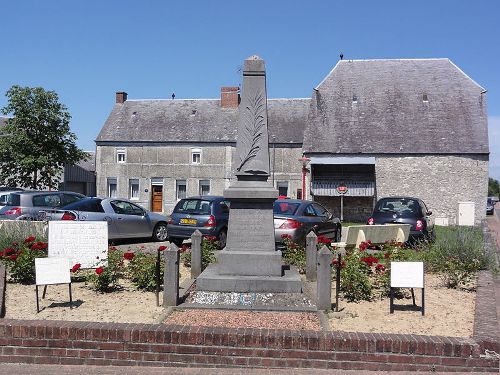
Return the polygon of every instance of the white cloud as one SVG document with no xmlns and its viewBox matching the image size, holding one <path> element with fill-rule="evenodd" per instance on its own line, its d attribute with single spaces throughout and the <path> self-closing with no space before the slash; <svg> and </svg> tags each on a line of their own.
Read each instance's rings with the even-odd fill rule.
<svg viewBox="0 0 500 375">
<path fill-rule="evenodd" d="M 488 118 L 489 138 L 489 147 L 490 151 L 489 164 L 489 176 L 496 179 L 500 181 L 500 116 L 493 116 Z"/>
</svg>

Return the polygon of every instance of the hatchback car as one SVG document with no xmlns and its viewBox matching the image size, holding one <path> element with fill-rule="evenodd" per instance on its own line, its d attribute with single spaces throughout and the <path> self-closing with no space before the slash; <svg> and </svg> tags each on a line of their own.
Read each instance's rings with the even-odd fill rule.
<svg viewBox="0 0 500 375">
<path fill-rule="evenodd" d="M 21 191 L 9 193 L 5 200 L 5 205 L 0 210 L 0 220 L 44 220 L 40 216 L 40 212 L 52 208 L 58 208 L 85 198 L 85 195 L 73 192 L 65 191 Z"/>
<path fill-rule="evenodd" d="M 494 213 L 494 206 L 495 204 L 493 200 L 489 198 L 487 199 L 486 214 L 489 215 L 493 215 Z"/>
<path fill-rule="evenodd" d="M 376 224 L 411 224 L 408 242 L 413 243 L 418 241 L 427 240 L 427 241 L 434 240 L 435 236 L 434 227 L 434 220 L 431 215 L 432 213 L 421 199 L 410 197 L 388 197 L 379 199 L 376 204 L 371 217 L 368 219 L 367 224 L 371 225 Z"/>
<path fill-rule="evenodd" d="M 108 239 L 114 239 L 139 238 L 151 238 L 156 241 L 165 241 L 167 238 L 167 217 L 159 214 L 148 211 L 136 204 L 126 200 L 113 198 L 101 198 L 94 197 L 83 199 L 65 206 L 58 210 L 48 210 L 44 212 L 46 220 L 66 220 L 89 221 L 108 221 Z"/>
<path fill-rule="evenodd" d="M 182 199 L 177 203 L 169 219 L 167 228 L 169 241 L 180 246 L 184 240 L 190 238 L 195 230 L 199 230 L 203 236 L 216 236 L 219 243 L 219 248 L 223 248 L 226 246 L 228 221 L 229 217 L 229 202 L 223 196 L 194 196 L 188 198 Z"/>
<path fill-rule="evenodd" d="M 307 235 L 312 232 L 319 236 L 323 236 L 329 238 L 334 242 L 340 241 L 341 233 L 341 224 L 339 219 L 334 217 L 325 207 L 318 203 L 306 200 L 283 199 L 275 200 L 273 209 L 274 217 L 275 240 L 277 249 L 284 246 L 283 239 L 283 235 L 289 235 L 292 241 L 305 246 L 305 240 Z"/>
</svg>

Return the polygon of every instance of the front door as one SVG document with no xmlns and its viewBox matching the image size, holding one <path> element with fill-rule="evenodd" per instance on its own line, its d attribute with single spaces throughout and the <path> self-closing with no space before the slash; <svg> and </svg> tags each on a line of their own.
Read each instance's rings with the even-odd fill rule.
<svg viewBox="0 0 500 375">
<path fill-rule="evenodd" d="M 163 210 L 163 186 L 159 185 L 152 185 L 152 204 L 151 211 L 154 212 L 162 212 Z"/>
</svg>

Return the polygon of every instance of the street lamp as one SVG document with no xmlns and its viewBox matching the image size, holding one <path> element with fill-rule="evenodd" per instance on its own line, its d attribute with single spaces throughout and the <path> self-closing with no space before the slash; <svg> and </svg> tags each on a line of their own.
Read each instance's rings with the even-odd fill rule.
<svg viewBox="0 0 500 375">
<path fill-rule="evenodd" d="M 298 159 L 301 163 L 302 161 L 302 195 L 301 199 L 304 200 L 306 196 L 306 176 L 308 171 L 307 166 L 311 159 L 305 156 L 302 156 L 302 157 Z"/>
</svg>

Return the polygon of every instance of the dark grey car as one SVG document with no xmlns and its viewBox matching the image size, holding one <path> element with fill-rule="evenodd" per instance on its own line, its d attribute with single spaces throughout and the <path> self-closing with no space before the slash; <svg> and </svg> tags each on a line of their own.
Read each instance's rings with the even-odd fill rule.
<svg viewBox="0 0 500 375">
<path fill-rule="evenodd" d="M 432 211 L 428 209 L 425 203 L 420 198 L 406 197 L 389 197 L 379 199 L 375 207 L 372 215 L 368 220 L 368 225 L 377 224 L 389 224 L 393 223 L 402 224 L 411 224 L 409 239 L 410 243 L 423 240 L 432 240 L 435 238 L 434 225 L 434 220 L 432 216 Z"/>
<path fill-rule="evenodd" d="M 53 208 L 59 208 L 73 202 L 75 202 L 85 198 L 85 195 L 68 191 L 20 191 L 18 192 L 11 192 L 5 199 L 5 204 L 0 210 L 0 220 L 44 220 L 40 217 L 40 213 L 45 210 Z"/>
<path fill-rule="evenodd" d="M 94 197 L 81 200 L 68 205 L 58 210 L 48 210 L 45 212 L 46 216 L 46 220 L 66 220 L 89 221 L 108 221 L 108 239 L 114 239 L 139 238 L 151 238 L 156 241 L 165 241 L 167 238 L 167 217 L 156 213 L 150 212 L 132 202 L 123 199 L 111 198 L 99 198 Z"/>
<path fill-rule="evenodd" d="M 205 236 L 215 236 L 219 242 L 219 248 L 225 248 L 227 237 L 227 230 L 229 215 L 229 202 L 221 196 L 194 196 L 188 198 L 182 199 L 177 203 L 170 217 L 168 224 L 168 237 L 170 242 L 180 246 L 184 240 L 190 238 L 194 231 L 199 230 Z"/>
<path fill-rule="evenodd" d="M 275 201 L 273 210 L 274 216 L 275 240 L 277 249 L 284 247 L 282 235 L 289 235 L 292 241 L 301 245 L 305 245 L 305 238 L 310 232 L 314 232 L 318 236 L 323 236 L 329 238 L 334 242 L 340 241 L 341 233 L 341 224 L 339 219 L 334 217 L 325 207 L 318 203 L 306 200 L 283 199 Z"/>
</svg>

